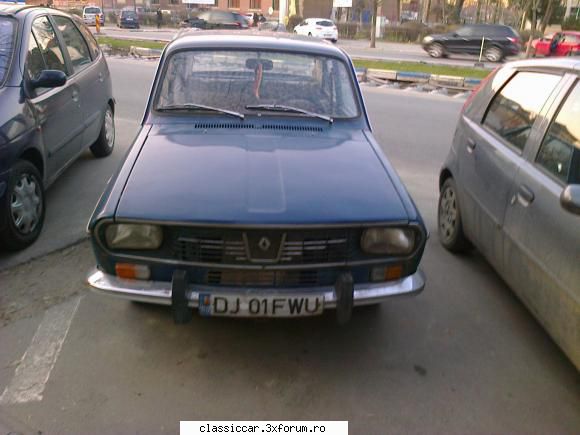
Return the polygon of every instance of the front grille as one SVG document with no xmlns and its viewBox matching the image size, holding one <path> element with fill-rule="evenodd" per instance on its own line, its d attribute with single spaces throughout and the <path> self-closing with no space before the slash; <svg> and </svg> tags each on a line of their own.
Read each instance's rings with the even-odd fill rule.
<svg viewBox="0 0 580 435">
<path fill-rule="evenodd" d="M 238 286 L 257 286 L 280 287 L 305 286 L 313 286 L 322 284 L 319 279 L 319 274 L 317 270 L 294 271 L 266 271 L 244 270 L 209 270 L 206 275 L 204 284 L 211 285 Z"/>
<path fill-rule="evenodd" d="M 224 232 L 217 230 L 202 230 L 188 229 L 174 234 L 171 250 L 171 254 L 174 259 L 190 262 L 228 265 L 261 264 L 260 258 L 264 258 L 256 247 L 256 243 L 262 236 L 267 236 L 272 246 L 276 246 L 276 253 L 269 259 L 268 264 L 289 265 L 301 265 L 343 263 L 352 260 L 358 250 L 359 231 L 347 229 L 327 230 L 271 230 L 263 231 L 259 230 L 237 231 L 228 230 Z"/>
</svg>

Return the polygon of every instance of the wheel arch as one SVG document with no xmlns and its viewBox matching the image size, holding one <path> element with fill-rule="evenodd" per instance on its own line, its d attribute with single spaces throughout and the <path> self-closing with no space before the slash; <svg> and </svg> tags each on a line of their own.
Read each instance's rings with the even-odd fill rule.
<svg viewBox="0 0 580 435">
<path fill-rule="evenodd" d="M 34 165 L 37 169 L 44 180 L 45 176 L 45 167 L 44 160 L 42 154 L 38 149 L 32 147 L 25 150 L 20 154 L 19 159 L 27 161 Z"/>
<path fill-rule="evenodd" d="M 441 191 L 441 189 L 446 180 L 450 178 L 453 178 L 453 175 L 451 171 L 447 168 L 443 168 L 441 171 L 439 178 L 439 191 Z"/>
</svg>

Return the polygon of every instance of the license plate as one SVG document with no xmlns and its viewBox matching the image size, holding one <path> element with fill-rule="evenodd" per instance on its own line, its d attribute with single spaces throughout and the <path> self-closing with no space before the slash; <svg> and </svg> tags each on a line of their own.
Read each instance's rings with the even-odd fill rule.
<svg viewBox="0 0 580 435">
<path fill-rule="evenodd" d="M 235 295 L 200 293 L 199 298 L 199 311 L 202 316 L 249 317 L 298 317 L 319 315 L 322 314 L 324 307 L 324 297 L 320 295 L 294 296 L 280 295 L 268 295 L 264 296 L 252 295 Z"/>
</svg>

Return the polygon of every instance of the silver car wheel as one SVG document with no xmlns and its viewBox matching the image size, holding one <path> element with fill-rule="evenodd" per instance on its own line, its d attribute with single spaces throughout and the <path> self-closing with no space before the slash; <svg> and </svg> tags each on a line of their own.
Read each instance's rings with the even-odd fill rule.
<svg viewBox="0 0 580 435">
<path fill-rule="evenodd" d="M 20 179 L 15 184 L 11 197 L 10 204 L 11 216 L 15 226 L 21 234 L 26 235 L 32 233 L 38 224 L 42 213 L 42 197 L 39 185 L 31 175 L 26 173 L 21 175 Z"/>
<path fill-rule="evenodd" d="M 115 127 L 113 114 L 111 109 L 109 107 L 105 114 L 104 126 L 105 128 L 105 137 L 107 145 L 110 149 L 114 146 L 115 138 Z"/>
<path fill-rule="evenodd" d="M 449 241 L 453 239 L 457 231 L 458 217 L 458 210 L 455 190 L 448 186 L 441 194 L 441 200 L 439 210 L 439 216 L 440 234 L 445 241 Z"/>
</svg>

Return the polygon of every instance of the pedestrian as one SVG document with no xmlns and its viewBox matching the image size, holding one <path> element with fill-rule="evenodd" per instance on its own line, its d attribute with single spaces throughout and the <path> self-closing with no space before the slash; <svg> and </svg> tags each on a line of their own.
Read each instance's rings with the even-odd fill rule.
<svg viewBox="0 0 580 435">
<path fill-rule="evenodd" d="M 253 20 L 252 25 L 253 27 L 257 27 L 258 25 L 259 17 L 257 13 L 258 12 L 254 12 L 253 16 Z"/>
<path fill-rule="evenodd" d="M 163 18 L 161 10 L 158 7 L 156 14 L 157 24 L 157 28 L 160 29 L 161 27 L 162 22 Z"/>
</svg>

